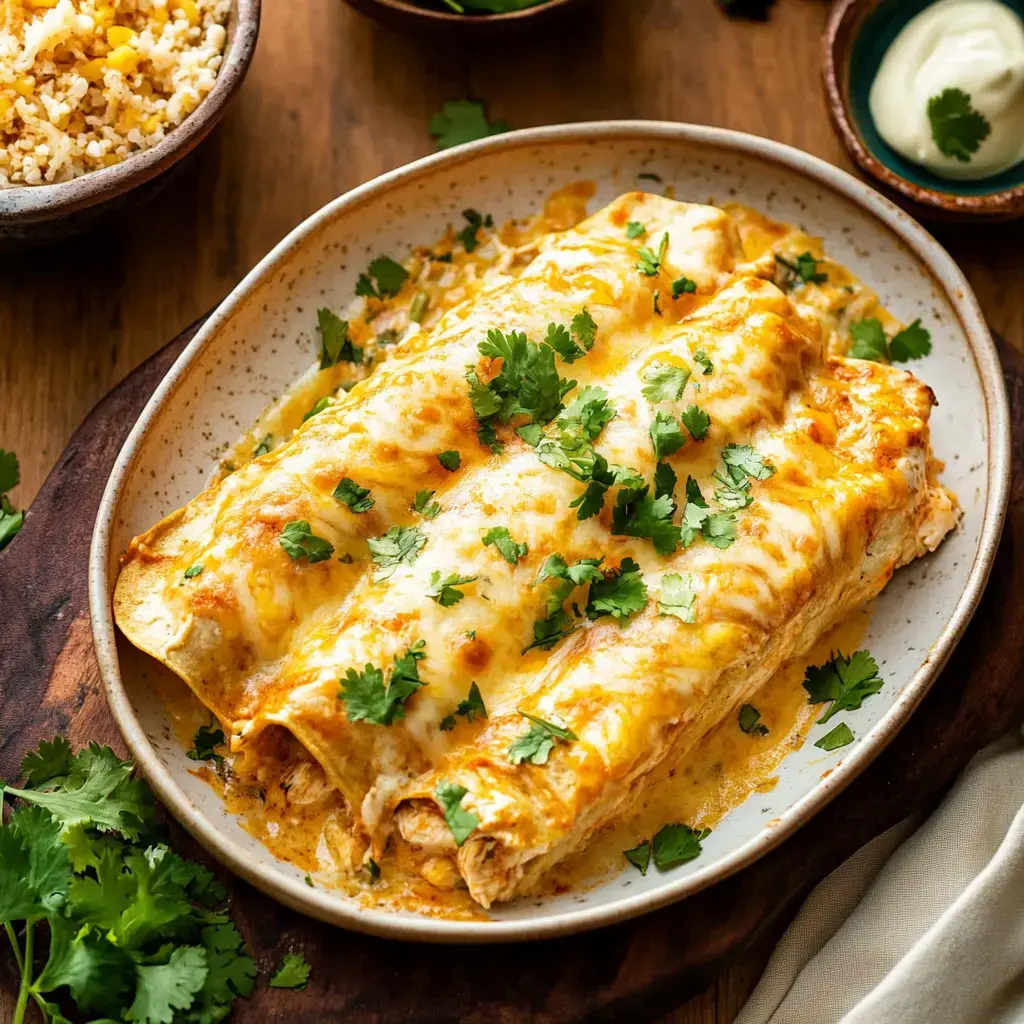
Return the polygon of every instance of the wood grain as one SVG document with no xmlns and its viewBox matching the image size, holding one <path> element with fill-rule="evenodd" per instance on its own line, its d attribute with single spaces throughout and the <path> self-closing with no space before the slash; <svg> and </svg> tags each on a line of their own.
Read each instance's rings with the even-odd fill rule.
<svg viewBox="0 0 1024 1024">
<path fill-rule="evenodd" d="M 555 33 L 505 46 L 466 48 L 394 35 L 333 0 L 289 0 L 265 5 L 263 29 L 250 76 L 224 124 L 156 201 L 85 239 L 0 263 L 0 446 L 19 452 L 24 476 L 14 501 L 28 505 L 77 425 L 108 389 L 201 313 L 215 304 L 284 233 L 330 198 L 385 170 L 431 151 L 426 122 L 443 101 L 473 95 L 489 99 L 492 113 L 516 126 L 611 117 L 665 118 L 721 125 L 767 135 L 849 167 L 829 127 L 819 86 L 818 41 L 828 10 L 820 0 L 778 0 L 767 23 L 730 22 L 710 0 L 596 0 L 583 17 Z M 88 659 L 84 660 L 84 568 L 61 565 L 61 592 L 52 589 L 54 560 L 92 529 L 75 489 L 95 485 L 116 430 L 107 429 L 63 468 L 61 500 L 48 508 L 38 563 L 6 577 L 0 595 L 3 622 L 33 622 L 32 631 L 3 637 L 0 756 L 6 767 L 45 729 L 68 728 L 74 738 L 115 739 Z M 264 955 L 291 939 L 306 947 L 327 987 L 276 1004 L 261 998 L 237 1019 L 264 1020 L 275 1011 L 310 1013 L 309 1019 L 370 1019 L 377 1010 L 369 995 L 342 989 L 338 932 L 310 927 L 278 907 L 247 920 L 249 934 Z M 1024 268 L 1020 224 L 937 230 L 969 277 L 989 321 L 1017 350 L 1024 350 L 1024 305 L 1018 291 Z M 688 1024 L 731 1021 L 763 962 L 764 948 L 670 1018 Z M 61 698 L 41 697 L 28 653 L 44 657 L 64 634 L 56 678 Z M 646 1015 L 680 1003 L 680 991 L 640 949 L 635 952 L 659 990 Z M 573 988 L 564 977 L 561 997 L 547 982 L 531 995 L 538 1019 L 546 1019 Z M 434 1002 L 425 955 L 398 957 L 420 981 L 408 990 Z M 438 999 L 436 1020 L 470 997 L 470 987 L 457 981 L 451 993 Z M 977 713 L 989 725 L 1017 709 L 1008 697 Z M 855 845 L 864 823 L 839 819 L 830 822 Z M 949 716 L 968 695 L 952 686 L 943 688 Z M 595 992 L 607 992 L 615 983 L 596 969 Z M 399 947 L 359 940 L 390 959 Z M 545 957 L 553 963 L 569 962 L 559 943 Z M 997 629 L 1010 600 L 988 615 Z M 886 812 L 899 815 L 902 805 L 891 792 Z M 604 931 L 593 941 L 598 949 L 615 941 Z M 1001 554 L 1001 566 L 1014 551 L 1014 534 Z M 406 986 L 410 972 L 395 970 L 396 985 Z M 463 1011 L 484 1013 L 484 1004 L 463 1003 Z M 934 724 L 933 742 L 951 739 Z M 239 899 L 261 901 L 244 885 Z M 650 918 L 650 935 L 667 926 Z M 882 797 L 895 787 L 878 782 Z"/>
</svg>

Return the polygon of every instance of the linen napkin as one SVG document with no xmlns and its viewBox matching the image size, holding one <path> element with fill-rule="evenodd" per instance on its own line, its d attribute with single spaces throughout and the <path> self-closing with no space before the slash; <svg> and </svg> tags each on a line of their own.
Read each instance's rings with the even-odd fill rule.
<svg viewBox="0 0 1024 1024">
<path fill-rule="evenodd" d="M 916 820 L 908 819 L 869 843 L 817 885 L 776 949 L 759 983 L 738 1017 L 736 1024 L 1016 1024 L 1024 1021 L 1024 737 L 1016 731 L 976 754 L 937 809 L 914 831 Z"/>
</svg>

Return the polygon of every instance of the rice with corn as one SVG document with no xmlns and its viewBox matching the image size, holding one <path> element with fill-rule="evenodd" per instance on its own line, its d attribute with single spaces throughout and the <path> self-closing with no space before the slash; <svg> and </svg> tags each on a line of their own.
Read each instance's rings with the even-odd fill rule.
<svg viewBox="0 0 1024 1024">
<path fill-rule="evenodd" d="M 63 181 L 122 161 L 135 152 L 151 148 L 182 122 L 213 88 L 222 57 L 231 0 L 0 0 L 0 188 Z"/>
</svg>

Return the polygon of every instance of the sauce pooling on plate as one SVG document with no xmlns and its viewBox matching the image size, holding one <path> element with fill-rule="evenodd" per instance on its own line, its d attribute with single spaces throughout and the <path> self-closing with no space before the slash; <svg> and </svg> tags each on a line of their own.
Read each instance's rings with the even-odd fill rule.
<svg viewBox="0 0 1024 1024">
<path fill-rule="evenodd" d="M 871 114 L 882 138 L 900 154 L 946 179 L 975 180 L 995 175 L 1024 160 L 1024 22 L 1008 7 L 997 0 L 940 0 L 906 23 L 883 57 L 869 96 Z"/>
</svg>

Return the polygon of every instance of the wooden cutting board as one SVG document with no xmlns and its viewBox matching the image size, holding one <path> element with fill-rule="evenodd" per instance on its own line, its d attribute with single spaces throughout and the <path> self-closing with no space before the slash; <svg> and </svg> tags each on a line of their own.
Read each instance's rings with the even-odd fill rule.
<svg viewBox="0 0 1024 1024">
<path fill-rule="evenodd" d="M 752 866 L 685 901 L 632 922 L 577 937 L 506 947 L 439 947 L 372 939 L 305 919 L 221 871 L 231 893 L 232 913 L 255 955 L 266 967 L 288 949 L 302 949 L 313 969 L 308 989 L 298 992 L 259 988 L 250 1001 L 238 1001 L 233 1022 L 263 1021 L 288 1015 L 309 1022 L 543 1022 L 651 1020 L 708 984 L 735 959 L 776 938 L 810 888 L 860 846 L 912 812 L 929 807 L 978 748 L 1024 719 L 1024 602 L 1024 399 L 1024 357 L 1001 345 L 1013 425 L 1013 482 L 1006 528 L 988 589 L 972 624 L 940 679 L 905 729 L 869 769 L 801 831 Z M 87 560 L 93 521 L 112 463 L 148 396 L 199 325 L 194 325 L 137 369 L 103 399 L 77 431 L 30 509 L 23 531 L 0 557 L 0 778 L 16 778 L 24 751 L 57 733 L 68 735 L 76 746 L 91 738 L 125 750 L 106 706 L 93 653 L 88 615 Z M 210 861 L 172 821 L 172 843 L 184 854 Z M 0 955 L 0 991 L 13 989 L 12 963 Z"/>
</svg>

